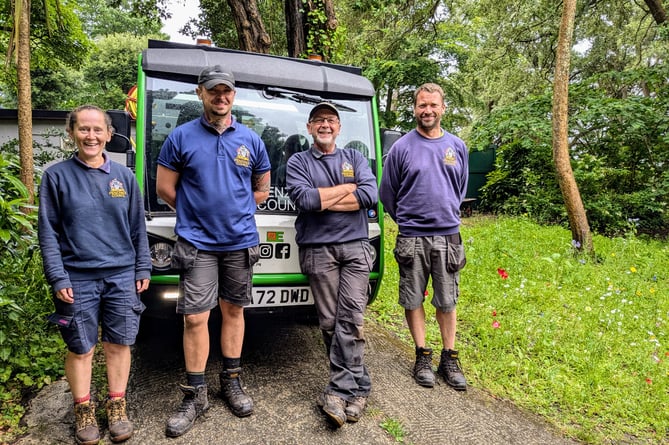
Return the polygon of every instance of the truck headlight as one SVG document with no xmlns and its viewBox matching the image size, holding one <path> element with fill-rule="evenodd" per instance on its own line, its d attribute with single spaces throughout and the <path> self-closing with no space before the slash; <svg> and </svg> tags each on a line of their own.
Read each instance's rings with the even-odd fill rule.
<svg viewBox="0 0 669 445">
<path fill-rule="evenodd" d="M 172 247 L 170 244 L 163 242 L 154 243 L 150 248 L 151 259 L 152 265 L 155 270 L 166 270 L 170 268 L 171 264 Z"/>
</svg>

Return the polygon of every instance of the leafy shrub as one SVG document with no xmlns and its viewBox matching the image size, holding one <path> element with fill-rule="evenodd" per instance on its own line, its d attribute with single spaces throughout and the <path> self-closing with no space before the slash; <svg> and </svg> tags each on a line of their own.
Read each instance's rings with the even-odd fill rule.
<svg viewBox="0 0 669 445">
<path fill-rule="evenodd" d="M 63 374 L 63 362 L 64 344 L 58 332 L 47 324 L 46 315 L 53 310 L 48 286 L 43 275 L 37 239 L 35 206 L 28 206 L 28 191 L 19 179 L 19 160 L 15 154 L 5 151 L 0 154 L 0 383 L 6 390 L 0 393 L 0 422 L 4 429 L 9 429 L 6 424 L 15 425 L 23 412 L 19 403 L 24 393 L 32 389 L 39 388 Z"/>
<path fill-rule="evenodd" d="M 666 160 L 669 156 L 669 116 L 665 113 L 669 105 L 669 84 L 660 80 L 669 76 L 669 67 L 656 67 L 620 73 L 609 73 L 572 86 L 570 92 L 569 140 L 572 167 L 591 227 L 595 232 L 610 236 L 633 232 L 665 236 L 669 222 L 669 172 Z M 568 223 L 563 200 L 556 177 L 552 153 L 551 106 L 552 92 L 528 99 L 496 110 L 472 131 L 471 149 L 487 147 L 491 142 L 497 146 L 496 169 L 490 174 L 481 194 L 479 209 L 513 215 L 526 214 L 541 223 L 560 224 L 566 227 Z M 642 94 L 639 85 L 643 85 L 646 92 Z"/>
</svg>

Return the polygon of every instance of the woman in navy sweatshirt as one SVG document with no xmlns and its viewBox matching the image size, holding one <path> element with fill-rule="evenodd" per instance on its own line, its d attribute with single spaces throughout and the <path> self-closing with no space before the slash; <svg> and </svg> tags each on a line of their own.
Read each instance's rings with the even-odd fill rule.
<svg viewBox="0 0 669 445">
<path fill-rule="evenodd" d="M 129 376 L 131 356 L 130 345 L 134 344 L 139 325 L 139 317 L 144 308 L 139 295 L 148 288 L 151 266 L 141 193 L 133 174 L 127 167 L 111 161 L 104 151 L 107 142 L 111 140 L 113 129 L 110 116 L 98 107 L 84 104 L 71 112 L 66 123 L 67 132 L 78 150 L 73 157 L 49 167 L 44 173 L 40 187 L 38 232 L 46 279 L 53 289 L 55 310 L 48 320 L 58 325 L 68 350 L 65 362 L 65 372 L 74 400 L 76 442 L 80 444 L 98 444 L 100 436 L 90 392 L 93 356 L 98 337 L 98 323 L 102 326 L 102 340 L 106 362 L 109 394 L 105 403 L 111 439 L 115 443 L 128 439 L 133 434 L 133 425 L 127 418 L 125 392 Z"/>
</svg>

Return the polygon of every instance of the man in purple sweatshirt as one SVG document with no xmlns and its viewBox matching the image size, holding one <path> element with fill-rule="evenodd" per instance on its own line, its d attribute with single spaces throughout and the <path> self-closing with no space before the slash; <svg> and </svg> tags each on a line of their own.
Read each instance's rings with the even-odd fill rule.
<svg viewBox="0 0 669 445">
<path fill-rule="evenodd" d="M 389 151 L 384 167 L 379 194 L 385 209 L 397 224 L 399 229 L 394 254 L 399 267 L 399 303 L 404 308 L 407 322 L 416 347 L 416 359 L 413 376 L 419 385 L 433 388 L 435 380 L 432 364 L 432 349 L 425 346 L 425 316 L 424 301 L 428 278 L 432 276 L 433 290 L 432 304 L 435 308 L 443 345 L 438 372 L 455 390 L 464 391 L 467 386 L 455 347 L 456 325 L 456 305 L 459 294 L 459 272 L 465 264 L 465 255 L 459 231 L 460 221 L 460 206 L 465 196 L 468 178 L 468 151 L 463 141 L 442 129 L 440 125 L 445 108 L 443 89 L 439 85 L 428 83 L 419 87 L 414 94 L 414 113 L 417 123 L 416 128 L 399 139 Z"/>
</svg>

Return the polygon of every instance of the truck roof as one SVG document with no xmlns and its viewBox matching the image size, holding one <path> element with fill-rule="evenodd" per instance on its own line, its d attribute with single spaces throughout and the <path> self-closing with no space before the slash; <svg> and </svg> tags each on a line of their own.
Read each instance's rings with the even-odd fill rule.
<svg viewBox="0 0 669 445">
<path fill-rule="evenodd" d="M 361 69 L 356 67 L 331 64 L 315 61 L 239 51 L 200 45 L 192 45 L 163 41 L 149 40 L 149 46 L 142 54 L 142 69 L 149 74 L 168 73 L 178 80 L 197 83 L 197 78 L 203 67 L 217 64 L 232 72 L 237 83 L 286 88 L 309 92 L 327 93 L 371 97 L 376 93 L 372 83 L 361 74 Z"/>
</svg>

